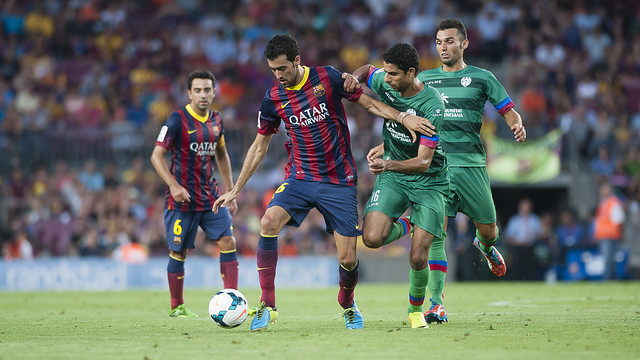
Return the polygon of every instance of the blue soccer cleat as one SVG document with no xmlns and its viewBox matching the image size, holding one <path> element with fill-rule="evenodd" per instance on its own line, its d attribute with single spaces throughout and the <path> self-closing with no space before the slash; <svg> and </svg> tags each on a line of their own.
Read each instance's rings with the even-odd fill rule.
<svg viewBox="0 0 640 360">
<path fill-rule="evenodd" d="M 354 300 L 352 307 L 345 309 L 343 313 L 345 318 L 346 328 L 349 329 L 363 329 L 364 323 L 362 315 Z"/>
<path fill-rule="evenodd" d="M 448 317 L 443 305 L 436 303 L 433 298 L 430 298 L 431 304 L 429 311 L 425 312 L 424 316 L 427 323 L 432 323 L 436 322 L 436 323 L 440 324 L 444 322 L 448 322 Z"/>
<path fill-rule="evenodd" d="M 256 312 L 254 319 L 252 321 L 250 328 L 251 331 L 259 331 L 266 330 L 269 324 L 277 322 L 278 313 L 275 308 L 267 307 L 263 301 L 261 305 Z"/>
</svg>

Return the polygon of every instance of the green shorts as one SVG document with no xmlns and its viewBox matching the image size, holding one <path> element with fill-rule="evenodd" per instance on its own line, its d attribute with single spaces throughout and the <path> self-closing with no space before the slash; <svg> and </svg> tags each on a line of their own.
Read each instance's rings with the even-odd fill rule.
<svg viewBox="0 0 640 360">
<path fill-rule="evenodd" d="M 489 178 L 485 167 L 449 167 L 451 186 L 451 190 L 449 194 L 446 209 L 446 216 L 453 217 L 460 211 L 475 221 L 482 224 L 490 224 L 496 222 L 496 212 L 491 190 Z"/>
<path fill-rule="evenodd" d="M 438 238 L 444 236 L 444 219 L 446 200 L 449 193 L 449 177 L 447 171 L 433 176 L 425 176 L 419 181 L 409 181 L 400 174 L 389 172 L 378 175 L 373 191 L 365 208 L 364 214 L 373 211 L 379 211 L 393 219 L 398 219 L 412 205 L 412 210 L 410 222 Z"/>
</svg>

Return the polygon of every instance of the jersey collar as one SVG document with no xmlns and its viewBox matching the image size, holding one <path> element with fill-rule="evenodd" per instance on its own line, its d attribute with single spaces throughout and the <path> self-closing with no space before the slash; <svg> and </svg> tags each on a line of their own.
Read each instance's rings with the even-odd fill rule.
<svg viewBox="0 0 640 360">
<path fill-rule="evenodd" d="M 309 74 L 309 68 L 303 65 L 304 73 L 302 80 L 296 85 L 291 87 L 287 87 L 286 90 L 295 91 L 300 90 L 306 82 L 308 78 Z"/>
<path fill-rule="evenodd" d="M 196 113 L 188 103 L 186 106 L 186 108 L 187 110 L 192 117 L 197 120 L 201 122 L 202 123 L 204 123 L 208 120 L 209 114 L 208 110 L 207 113 L 205 116 L 201 116 Z"/>
</svg>

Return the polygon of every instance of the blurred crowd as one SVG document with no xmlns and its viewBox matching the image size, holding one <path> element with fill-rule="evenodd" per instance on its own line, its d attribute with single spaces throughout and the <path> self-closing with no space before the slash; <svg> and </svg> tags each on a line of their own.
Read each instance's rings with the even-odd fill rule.
<svg viewBox="0 0 640 360">
<path fill-rule="evenodd" d="M 217 77 L 217 95 L 214 106 L 224 116 L 227 145 L 234 170 L 239 171 L 244 154 L 254 137 L 253 123 L 265 91 L 275 82 L 262 54 L 264 44 L 275 33 L 289 32 L 300 41 L 303 65 L 332 65 L 342 71 L 352 71 L 364 63 L 380 64 L 381 53 L 392 44 L 401 41 L 411 43 L 420 51 L 422 69 L 440 66 L 434 44 L 435 27 L 442 18 L 460 18 L 468 28 L 470 45 L 465 54 L 466 62 L 492 70 L 508 91 L 524 120 L 530 138 L 537 138 L 558 127 L 565 132 L 562 147 L 563 172 L 585 171 L 595 177 L 597 183 L 610 182 L 630 215 L 626 219 L 637 219 L 640 199 L 640 5 L 637 1 L 568 0 L 492 1 L 340 0 L 327 3 L 320 0 L 253 0 L 231 1 L 175 0 L 72 0 L 26 1 L 4 0 L 0 6 L 0 136 L 2 196 L 0 206 L 0 226 L 5 258 L 36 256 L 62 256 L 109 255 L 122 244 L 140 243 L 153 255 L 166 255 L 162 215 L 165 188 L 148 161 L 158 130 L 171 113 L 189 101 L 186 95 L 186 75 L 195 68 L 209 68 Z M 241 255 L 255 252 L 259 220 L 270 192 L 282 179 L 284 137 L 279 135 L 261 169 L 260 181 L 253 181 L 240 199 L 240 210 L 234 222 Z M 359 202 L 364 205 L 374 180 L 368 173 L 363 155 L 380 140 L 380 120 L 347 103 L 353 148 L 360 167 Z M 324 234 L 322 218 L 314 212 L 301 230 L 284 234 L 281 248 L 288 254 L 333 252 L 332 240 Z M 509 130 L 489 106 L 483 130 L 510 138 Z M 566 213 L 558 210 L 543 217 L 543 227 L 560 228 Z M 211 253 L 215 247 L 202 246 L 197 251 Z M 590 218 L 574 219 L 588 227 Z M 509 219 L 498 219 L 506 227 Z"/>
</svg>

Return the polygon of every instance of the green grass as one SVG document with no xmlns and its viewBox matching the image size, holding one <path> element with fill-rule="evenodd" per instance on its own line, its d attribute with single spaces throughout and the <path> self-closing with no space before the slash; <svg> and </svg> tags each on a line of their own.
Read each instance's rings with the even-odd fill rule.
<svg viewBox="0 0 640 360">
<path fill-rule="evenodd" d="M 224 329 L 216 326 L 207 316 L 207 305 L 212 291 L 185 290 L 185 299 L 189 308 L 200 315 L 200 319 L 177 319 L 168 317 L 168 291 L 5 293 L 0 293 L 0 359 L 258 359 L 491 359 L 639 359 L 640 352 L 640 283 L 584 283 L 547 285 L 539 283 L 484 282 L 447 284 L 445 300 L 450 322 L 425 329 L 410 329 L 406 318 L 407 285 L 360 284 L 356 290 L 358 304 L 365 317 L 365 329 L 360 331 L 346 330 L 336 298 L 338 289 L 278 290 L 279 322 L 270 326 L 268 332 L 254 333 L 249 331 L 250 318 L 237 329 Z M 256 289 L 241 289 L 249 299 L 250 305 L 256 305 L 259 294 Z"/>
</svg>

